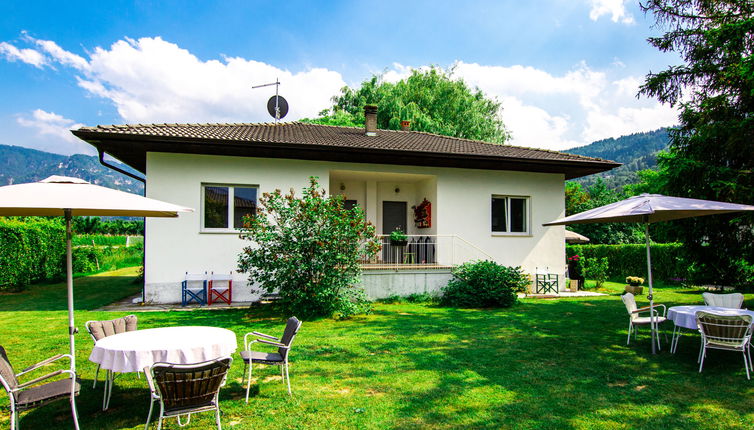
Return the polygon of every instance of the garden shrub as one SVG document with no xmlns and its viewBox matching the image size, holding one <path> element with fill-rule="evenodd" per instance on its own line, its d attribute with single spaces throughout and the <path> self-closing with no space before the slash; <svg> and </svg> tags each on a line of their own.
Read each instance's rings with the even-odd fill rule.
<svg viewBox="0 0 754 430">
<path fill-rule="evenodd" d="M 97 248 L 90 246 L 85 247 L 77 247 L 72 249 L 72 265 L 74 273 L 90 273 L 98 270 L 104 253 Z"/>
<path fill-rule="evenodd" d="M 609 263 L 607 257 L 591 257 L 587 258 L 582 258 L 580 262 L 582 266 L 583 276 L 588 279 L 595 280 L 597 288 L 601 288 L 608 277 Z"/>
<path fill-rule="evenodd" d="M 357 206 L 351 209 L 345 208 L 342 196 L 327 196 L 324 190 L 319 188 L 316 178 L 310 178 L 310 185 L 304 189 L 302 198 L 296 198 L 293 190 L 284 196 L 279 189 L 272 193 L 264 193 L 260 199 L 257 214 L 251 217 L 245 217 L 241 237 L 252 242 L 253 246 L 245 247 L 239 257 L 239 271 L 248 273 L 250 282 L 257 283 L 268 293 L 277 293 L 280 297 L 279 303 L 286 312 L 302 318 L 310 318 L 334 315 L 344 317 L 369 310 L 369 303 L 363 291 L 356 286 L 360 281 L 361 268 L 360 260 L 368 260 L 381 249 L 373 226 L 366 221 L 363 210 Z"/>
<path fill-rule="evenodd" d="M 647 270 L 646 249 L 646 244 L 623 244 L 619 245 L 570 245 L 566 246 L 568 258 L 578 254 L 582 258 L 607 258 L 608 264 L 607 279 L 623 279 L 627 276 L 635 276 L 646 277 Z M 682 244 L 676 243 L 668 243 L 664 244 L 651 244 L 651 254 L 654 279 L 668 280 L 673 279 L 684 279 L 689 277 L 689 270 L 691 266 L 688 262 Z"/>
<path fill-rule="evenodd" d="M 21 291 L 32 282 L 57 280 L 62 278 L 64 273 L 65 243 L 65 230 L 61 222 L 57 219 L 35 218 L 23 221 L 15 219 L 0 219 L 0 275 L 0 291 Z"/>
<path fill-rule="evenodd" d="M 511 307 L 517 300 L 517 293 L 525 292 L 531 282 L 529 276 L 524 273 L 520 267 L 508 267 L 489 260 L 468 262 L 454 268 L 452 273 L 453 277 L 443 289 L 440 299 L 441 304 L 446 306 L 469 307 Z"/>
</svg>

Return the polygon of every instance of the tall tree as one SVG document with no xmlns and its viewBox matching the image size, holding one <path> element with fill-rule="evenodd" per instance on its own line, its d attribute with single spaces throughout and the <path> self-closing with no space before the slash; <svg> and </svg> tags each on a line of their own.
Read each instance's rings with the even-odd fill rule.
<svg viewBox="0 0 754 430">
<path fill-rule="evenodd" d="M 657 24 L 667 30 L 664 36 L 649 38 L 649 43 L 664 52 L 678 53 L 684 63 L 647 76 L 640 93 L 680 108 L 680 125 L 671 131 L 671 144 L 668 155 L 660 159 L 660 181 L 666 193 L 688 197 L 746 203 L 754 203 L 754 59 L 754 2 L 750 0 L 651 0 L 641 5 L 644 11 L 654 14 Z M 742 283 L 754 280 L 754 221 L 751 215 L 731 215 L 691 219 L 683 222 L 685 241 L 704 281 Z"/>
<path fill-rule="evenodd" d="M 503 143 L 510 137 L 500 116 L 501 104 L 495 100 L 487 98 L 478 88 L 472 89 L 464 81 L 452 78 L 452 69 L 447 71 L 436 67 L 424 70 L 415 70 L 406 78 L 394 83 L 384 81 L 381 76 L 375 75 L 365 81 L 357 88 L 344 87 L 338 96 L 333 97 L 333 104 L 331 108 L 322 112 L 321 117 L 303 121 L 332 125 L 356 126 L 364 123 L 364 106 L 370 104 L 378 105 L 378 127 L 384 129 L 400 130 L 401 120 L 411 121 L 412 130 L 427 132 L 468 139 L 480 140 L 495 143 Z"/>
</svg>

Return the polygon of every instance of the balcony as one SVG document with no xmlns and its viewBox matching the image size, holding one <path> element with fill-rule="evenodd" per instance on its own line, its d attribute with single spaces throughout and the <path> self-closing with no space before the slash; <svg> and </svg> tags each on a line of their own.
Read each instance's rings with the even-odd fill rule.
<svg viewBox="0 0 754 430">
<path fill-rule="evenodd" d="M 362 260 L 362 270 L 448 270 L 455 266 L 469 261 L 480 260 L 493 260 L 491 256 L 474 245 L 458 236 L 452 235 L 409 235 L 405 244 L 398 244 L 392 243 L 388 235 L 378 235 L 382 248 L 375 256 L 368 260 Z"/>
</svg>

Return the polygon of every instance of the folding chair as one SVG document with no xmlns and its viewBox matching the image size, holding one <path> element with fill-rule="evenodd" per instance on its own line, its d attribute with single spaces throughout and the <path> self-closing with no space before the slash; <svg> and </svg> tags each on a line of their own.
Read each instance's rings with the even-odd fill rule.
<svg viewBox="0 0 754 430">
<path fill-rule="evenodd" d="M 536 268 L 535 273 L 535 293 L 545 293 L 552 292 L 556 294 L 558 293 L 558 274 L 549 273 L 547 266 L 544 269 Z"/>
<path fill-rule="evenodd" d="M 208 303 L 209 305 L 218 300 L 222 301 L 230 305 L 232 302 L 232 272 L 229 274 L 214 274 L 212 271 L 208 285 Z"/>
<path fill-rule="evenodd" d="M 207 273 L 201 274 L 190 274 L 186 272 L 184 280 L 182 282 L 182 307 L 192 302 L 198 303 L 200 305 L 207 305 Z"/>
</svg>

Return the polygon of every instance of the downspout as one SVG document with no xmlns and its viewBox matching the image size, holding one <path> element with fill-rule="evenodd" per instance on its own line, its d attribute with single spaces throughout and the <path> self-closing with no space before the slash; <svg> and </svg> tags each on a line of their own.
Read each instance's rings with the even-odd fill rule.
<svg viewBox="0 0 754 430">
<path fill-rule="evenodd" d="M 107 162 L 104 159 L 105 152 L 101 149 L 97 148 L 99 156 L 99 162 L 104 166 L 141 182 L 144 184 L 144 193 L 146 197 L 146 179 L 133 174 Z M 142 265 L 144 271 L 145 269 L 146 243 L 146 239 L 143 243 Z M 146 299 L 145 294 L 145 276 L 142 283 L 142 297 L 141 303 L 144 304 Z M 144 240 L 146 237 L 146 219 L 144 216 L 143 220 L 144 230 Z"/>
</svg>

